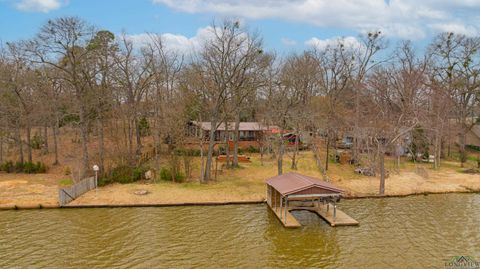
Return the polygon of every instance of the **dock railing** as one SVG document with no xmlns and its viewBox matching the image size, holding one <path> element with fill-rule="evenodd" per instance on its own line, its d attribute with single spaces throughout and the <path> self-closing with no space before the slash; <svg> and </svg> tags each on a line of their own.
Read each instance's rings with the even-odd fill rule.
<svg viewBox="0 0 480 269">
<path fill-rule="evenodd" d="M 95 177 L 91 177 L 84 179 L 77 183 L 69 187 L 59 189 L 59 206 L 63 206 L 69 203 L 83 194 L 97 187 L 96 184 Z"/>
</svg>

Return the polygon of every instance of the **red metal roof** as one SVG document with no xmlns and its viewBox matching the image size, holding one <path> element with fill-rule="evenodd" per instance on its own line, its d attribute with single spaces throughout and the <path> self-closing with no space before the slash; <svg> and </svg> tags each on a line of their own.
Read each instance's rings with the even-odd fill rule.
<svg viewBox="0 0 480 269">
<path fill-rule="evenodd" d="M 239 125 L 239 130 L 242 131 L 267 131 L 272 129 L 273 128 L 279 128 L 275 126 L 268 126 L 258 122 L 240 122 Z M 207 131 L 211 130 L 212 126 L 211 127 L 211 122 L 202 122 L 192 121 L 192 124 L 196 125 L 202 129 Z M 228 129 L 230 130 L 234 130 L 235 128 L 235 122 L 229 122 L 228 125 Z M 221 123 L 216 130 L 220 131 L 224 131 L 225 129 L 225 123 Z"/>
<path fill-rule="evenodd" d="M 316 187 L 339 193 L 344 191 L 331 184 L 313 177 L 307 176 L 292 172 L 288 173 L 273 177 L 267 180 L 266 183 L 271 186 L 283 195 L 287 195 L 295 193 L 312 187 Z"/>
</svg>

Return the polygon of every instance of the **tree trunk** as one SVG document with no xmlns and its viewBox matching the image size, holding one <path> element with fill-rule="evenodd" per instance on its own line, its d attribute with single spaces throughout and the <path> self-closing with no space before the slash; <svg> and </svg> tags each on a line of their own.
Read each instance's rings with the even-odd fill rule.
<svg viewBox="0 0 480 269">
<path fill-rule="evenodd" d="M 19 158 L 21 163 L 24 163 L 23 144 L 23 142 L 21 137 L 20 128 L 17 124 L 16 127 L 16 141 L 19 152 Z"/>
<path fill-rule="evenodd" d="M 225 126 L 225 130 L 224 135 L 225 136 L 224 140 L 226 144 L 226 149 L 225 147 L 226 153 L 226 167 L 229 168 L 231 167 L 230 162 L 230 152 L 229 135 L 228 120 L 226 116 L 225 118 L 225 123 L 224 121 Z"/>
<path fill-rule="evenodd" d="M 136 138 L 136 151 L 135 153 L 137 162 L 140 159 L 141 155 L 142 146 L 141 139 L 141 135 L 139 123 L 138 119 L 135 115 L 134 120 L 134 122 Z"/>
<path fill-rule="evenodd" d="M 48 134 L 48 126 L 46 123 L 44 126 L 44 146 L 43 148 L 44 152 L 42 153 L 47 154 L 49 153 Z"/>
<path fill-rule="evenodd" d="M 356 81 L 355 90 L 355 118 L 354 131 L 353 144 L 353 148 L 352 157 L 354 164 L 358 164 L 359 162 L 359 142 L 360 130 L 359 126 L 360 116 L 360 89 L 358 81 Z M 328 160 L 328 155 L 327 158 Z"/>
<path fill-rule="evenodd" d="M 104 169 L 104 157 L 105 153 L 104 138 L 104 124 L 103 119 L 99 118 L 98 120 L 99 144 L 99 165 L 100 173 L 103 174 L 105 170 Z"/>
<path fill-rule="evenodd" d="M 459 136 L 459 148 L 461 167 L 463 168 L 467 158 L 466 153 L 465 147 L 466 141 L 466 128 L 465 124 L 462 124 L 462 125 Z"/>
<path fill-rule="evenodd" d="M 215 140 L 215 133 L 217 125 L 217 121 L 216 117 L 213 117 L 213 119 L 211 122 L 211 128 L 209 134 L 209 142 L 208 146 L 207 159 L 205 165 L 204 175 L 203 179 L 201 183 L 207 183 L 210 181 L 211 177 L 211 170 Z"/>
<path fill-rule="evenodd" d="M 53 129 L 54 151 L 55 159 L 53 165 L 57 165 L 59 164 L 58 157 L 58 135 L 59 121 L 57 116 L 55 124 L 52 129 Z"/>
<path fill-rule="evenodd" d="M 284 147 L 283 134 L 283 130 L 281 130 L 280 134 L 279 143 L 279 147 L 277 159 L 277 163 L 278 175 L 282 175 L 283 173 L 283 163 Z"/>
<path fill-rule="evenodd" d="M 4 137 L 0 136 L 0 164 L 4 163 L 3 162 L 3 138 Z"/>
<path fill-rule="evenodd" d="M 381 141 L 380 143 L 379 141 L 379 156 L 380 174 L 380 182 L 379 193 L 380 195 L 384 195 L 385 191 L 385 161 L 384 163 L 385 151 L 384 146 Z"/>
<path fill-rule="evenodd" d="M 27 124 L 26 129 L 26 133 L 27 133 L 26 137 L 27 141 L 27 146 L 28 162 L 32 163 L 31 162 L 33 161 L 32 154 L 31 137 L 31 129 L 30 124 Z"/>
<path fill-rule="evenodd" d="M 132 124 L 132 120 L 129 119 L 127 120 L 128 124 L 127 135 L 128 153 L 129 156 L 128 157 L 130 163 L 132 163 L 133 149 L 133 137 Z"/>
<path fill-rule="evenodd" d="M 330 151 L 329 153 L 330 145 L 330 136 L 328 132 L 326 139 L 326 153 L 325 166 L 325 170 L 328 171 L 329 165 L 329 155 Z"/>
<path fill-rule="evenodd" d="M 438 169 L 439 167 L 439 163 L 440 145 L 440 140 L 438 132 L 438 129 L 435 133 L 434 144 L 434 160 L 433 167 L 434 169 Z"/>
<path fill-rule="evenodd" d="M 240 117 L 240 111 L 238 111 L 236 115 L 235 123 L 234 138 L 234 144 L 233 163 L 233 167 L 235 168 L 239 167 L 238 157 L 239 143 L 239 135 Z"/>
<path fill-rule="evenodd" d="M 89 166 L 88 142 L 88 124 L 86 119 L 86 115 L 85 108 L 82 106 L 80 110 L 79 119 L 80 117 L 80 124 L 79 124 L 81 136 L 82 152 L 82 166 L 80 172 L 80 180 L 84 178 L 86 176 Z"/>
<path fill-rule="evenodd" d="M 205 181 L 204 164 L 205 166 L 204 153 L 204 138 L 203 134 L 202 134 L 200 142 L 200 151 L 201 165 L 200 182 L 204 182 Z M 203 129 L 201 132 L 203 133 Z"/>
<path fill-rule="evenodd" d="M 299 133 L 297 133 L 295 139 L 295 145 L 294 152 L 292 157 L 292 161 L 291 168 L 293 170 L 297 170 L 297 165 L 298 159 L 297 161 L 297 156 L 299 149 Z"/>
<path fill-rule="evenodd" d="M 264 164 L 264 145 L 262 142 L 259 147 L 260 151 L 260 154 L 261 166 L 265 165 Z"/>
</svg>

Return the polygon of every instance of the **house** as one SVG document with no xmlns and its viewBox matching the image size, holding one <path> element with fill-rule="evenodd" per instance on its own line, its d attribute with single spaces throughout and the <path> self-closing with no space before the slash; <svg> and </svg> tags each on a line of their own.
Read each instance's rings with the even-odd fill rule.
<svg viewBox="0 0 480 269">
<path fill-rule="evenodd" d="M 270 133 L 271 130 L 279 127 L 273 126 L 268 126 L 258 122 L 240 122 L 239 129 L 239 141 L 245 141 L 254 142 L 263 140 L 266 133 Z M 211 122 L 206 122 L 190 121 L 188 128 L 189 135 L 195 137 L 199 138 L 203 137 L 208 140 L 212 127 Z M 215 141 L 222 142 L 226 141 L 228 136 L 228 140 L 233 140 L 235 127 L 235 122 L 228 122 L 228 126 L 225 126 L 225 123 L 221 123 L 216 129 L 215 134 Z"/>
<path fill-rule="evenodd" d="M 467 132 L 466 137 L 466 145 L 472 145 L 470 146 L 480 147 L 480 124 L 476 124 Z"/>
</svg>

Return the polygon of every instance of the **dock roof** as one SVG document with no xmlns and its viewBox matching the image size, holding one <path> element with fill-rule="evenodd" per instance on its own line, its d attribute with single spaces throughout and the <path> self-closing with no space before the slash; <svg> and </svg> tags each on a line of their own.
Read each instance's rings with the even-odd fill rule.
<svg viewBox="0 0 480 269">
<path fill-rule="evenodd" d="M 300 191 L 314 187 L 316 187 L 339 193 L 343 192 L 343 190 L 338 188 L 332 184 L 318 179 L 313 177 L 307 176 L 292 172 L 273 177 L 267 180 L 266 184 L 271 186 L 284 196 L 287 195 L 293 194 Z"/>
</svg>

